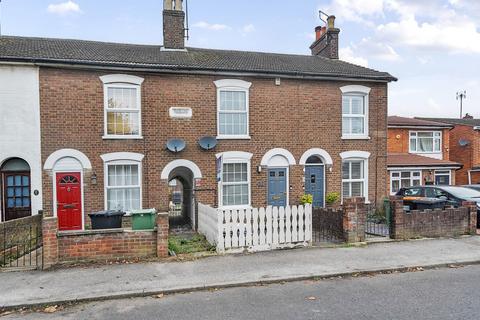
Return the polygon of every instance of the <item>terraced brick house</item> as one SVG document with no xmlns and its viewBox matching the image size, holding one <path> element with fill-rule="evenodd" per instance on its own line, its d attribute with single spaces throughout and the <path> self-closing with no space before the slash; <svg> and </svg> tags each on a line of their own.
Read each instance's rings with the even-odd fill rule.
<svg viewBox="0 0 480 320">
<path fill-rule="evenodd" d="M 463 119 L 447 118 L 437 118 L 427 119 L 425 120 L 440 122 L 452 126 L 450 133 L 450 139 L 449 143 L 451 160 L 461 163 L 463 165 L 461 169 L 457 171 L 456 182 L 458 185 L 473 184 L 480 184 L 480 119 L 475 119 L 467 114 Z"/>
<path fill-rule="evenodd" d="M 31 151 L 38 154 L 30 166 L 31 183 L 41 175 L 43 183 L 30 188 L 38 191 L 35 201 L 43 201 L 44 214 L 58 217 L 60 230 L 80 230 L 89 227 L 88 213 L 105 209 L 121 209 L 127 211 L 142 208 L 169 210 L 172 190 L 182 190 L 183 216 L 194 228 L 196 223 L 195 201 L 223 208 L 296 205 L 304 193 L 313 194 L 315 206 L 324 206 L 326 193 L 337 192 L 346 197 L 362 196 L 374 204 L 387 194 L 387 105 L 388 83 L 397 79 L 388 74 L 338 60 L 339 29 L 334 26 L 335 17 L 329 17 L 327 26 L 316 28 L 316 41 L 311 45 L 312 55 L 296 55 L 192 48 L 185 46 L 185 16 L 181 1 L 166 1 L 164 11 L 164 45 L 142 45 L 73 40 L 5 36 L 0 38 L 0 65 L 5 68 L 29 69 L 36 82 L 29 89 L 40 88 L 31 106 L 40 106 L 38 126 L 41 131 L 41 148 Z M 12 149 L 7 158 L 26 158 Z M 2 198 L 3 210 L 9 210 L 9 196 Z M 1 136 L 17 132 L 5 132 L 2 125 Z M 10 183 L 2 180 L 4 191 Z M 4 162 L 6 156 L 0 153 L 0 161 Z M 2 68 L 1 77 L 8 77 Z M 2 109 L 14 107 L 1 104 Z"/>
<path fill-rule="evenodd" d="M 418 185 L 448 185 L 456 183 L 456 171 L 462 167 L 461 163 L 456 162 L 451 160 L 452 154 L 450 143 L 451 131 L 454 126 L 444 123 L 420 119 L 391 116 L 388 119 L 388 181 L 390 193 L 395 194 L 400 188 Z"/>
</svg>

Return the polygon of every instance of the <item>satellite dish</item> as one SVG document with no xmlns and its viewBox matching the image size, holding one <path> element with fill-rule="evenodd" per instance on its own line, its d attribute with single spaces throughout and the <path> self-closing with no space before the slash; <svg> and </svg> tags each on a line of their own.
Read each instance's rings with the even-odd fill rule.
<svg viewBox="0 0 480 320">
<path fill-rule="evenodd" d="M 216 138 L 215 137 L 207 136 L 200 139 L 199 142 L 200 147 L 205 150 L 210 150 L 215 148 L 218 142 Z"/>
<path fill-rule="evenodd" d="M 180 152 L 184 150 L 186 146 L 186 142 L 184 140 L 180 139 L 171 139 L 167 142 L 167 146 L 166 144 L 168 150 L 174 153 L 176 153 Z"/>
<path fill-rule="evenodd" d="M 460 139 L 458 143 L 459 143 L 460 146 L 464 147 L 470 144 L 470 141 L 469 141 L 465 139 Z"/>
</svg>

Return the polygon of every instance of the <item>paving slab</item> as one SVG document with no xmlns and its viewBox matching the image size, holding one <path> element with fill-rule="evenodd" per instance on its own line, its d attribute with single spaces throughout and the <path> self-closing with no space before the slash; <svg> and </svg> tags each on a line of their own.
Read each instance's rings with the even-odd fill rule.
<svg viewBox="0 0 480 320">
<path fill-rule="evenodd" d="M 61 269 L 53 271 L 36 271 L 12 273 L 0 273 L 0 307 L 9 308 L 42 304 L 56 304 L 75 301 L 89 301 L 148 295 L 164 293 L 190 291 L 218 287 L 240 286 L 264 282 L 290 281 L 311 278 L 343 275 L 360 272 L 374 272 L 416 267 L 431 267 L 452 264 L 469 264 L 480 263 L 480 237 L 474 236 L 455 239 L 421 240 L 400 242 L 378 243 L 360 247 L 322 248 L 311 248 L 274 251 L 254 254 L 217 256 L 186 262 L 158 262 Z"/>
</svg>

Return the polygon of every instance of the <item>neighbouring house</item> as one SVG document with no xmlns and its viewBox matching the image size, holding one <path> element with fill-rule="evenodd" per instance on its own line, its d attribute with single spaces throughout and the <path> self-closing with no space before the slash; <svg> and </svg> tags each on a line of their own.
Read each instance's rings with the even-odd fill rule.
<svg viewBox="0 0 480 320">
<path fill-rule="evenodd" d="M 17 64 L 12 61 L 0 61 L 0 222 L 7 221 L 37 214 L 42 207 L 42 175 L 40 146 L 40 117 L 39 78 L 39 68 L 31 64 Z M 3 40 L 0 49 L 0 54 L 3 58 Z"/>
<path fill-rule="evenodd" d="M 451 154 L 450 159 L 457 162 L 462 163 L 463 167 L 457 171 L 456 178 L 456 183 L 459 185 L 472 184 L 480 184 L 480 119 L 475 119 L 467 114 L 463 119 L 453 118 L 429 118 L 424 120 L 434 121 L 447 124 L 451 126 L 449 146 Z"/>
<path fill-rule="evenodd" d="M 450 147 L 451 130 L 453 126 L 444 123 L 426 120 L 393 116 L 388 116 L 388 181 L 390 194 L 395 194 L 400 188 L 418 185 L 451 185 L 456 183 L 456 171 L 463 166 L 459 163 L 451 160 L 452 150 Z"/>
<path fill-rule="evenodd" d="M 4 36 L 0 38 L 0 64 L 31 70 L 32 83 L 28 90 L 40 89 L 30 95 L 40 94 L 40 122 L 35 119 L 32 126 L 41 126 L 41 161 L 38 146 L 30 152 L 38 156 L 32 167 L 43 166 L 43 215 L 58 217 L 59 230 L 82 230 L 90 227 L 88 213 L 106 209 L 130 210 L 151 207 L 168 211 L 172 190 L 182 195 L 184 221 L 195 227 L 197 219 L 195 203 L 199 202 L 221 208 L 239 208 L 297 204 L 304 193 L 312 194 L 315 206 L 324 206 L 326 193 L 339 192 L 345 198 L 359 196 L 374 204 L 387 195 L 387 101 L 388 83 L 397 79 L 388 74 L 338 60 L 339 29 L 334 26 L 335 17 L 330 15 L 327 27 L 317 27 L 311 55 L 297 55 L 191 48 L 185 46 L 185 15 L 181 1 L 166 1 L 163 13 L 164 45 L 143 45 L 74 40 Z M 21 135 L 30 138 L 39 136 L 38 129 L 33 133 Z M 12 119 L 21 118 L 11 106 Z M 30 107 L 38 113 L 38 99 Z M 19 153 L 9 156 L 26 159 L 26 155 Z M 171 188 L 173 179 L 182 190 Z M 15 124 L 15 131 L 26 125 Z"/>
</svg>

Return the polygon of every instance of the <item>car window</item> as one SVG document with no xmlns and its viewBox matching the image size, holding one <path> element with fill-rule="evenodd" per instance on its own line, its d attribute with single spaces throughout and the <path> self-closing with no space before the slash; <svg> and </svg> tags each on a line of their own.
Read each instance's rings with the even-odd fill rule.
<svg viewBox="0 0 480 320">
<path fill-rule="evenodd" d="M 425 191 L 425 196 L 429 198 L 435 198 L 437 197 L 434 189 L 432 188 L 426 188 Z"/>
<path fill-rule="evenodd" d="M 422 191 L 421 188 L 409 188 L 404 190 L 404 196 L 420 196 L 422 195 Z"/>
</svg>

